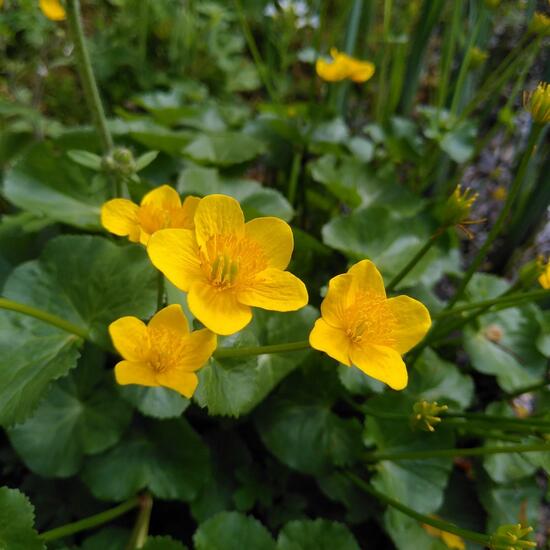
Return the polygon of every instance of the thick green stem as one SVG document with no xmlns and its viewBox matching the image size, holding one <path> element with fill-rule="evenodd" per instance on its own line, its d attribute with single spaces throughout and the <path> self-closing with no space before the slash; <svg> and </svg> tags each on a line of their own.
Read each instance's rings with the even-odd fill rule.
<svg viewBox="0 0 550 550">
<path fill-rule="evenodd" d="M 295 151 L 292 161 L 290 176 L 289 180 L 288 193 L 287 197 L 290 204 L 294 206 L 295 202 L 302 161 L 303 154 L 301 150 L 299 151 Z"/>
<path fill-rule="evenodd" d="M 540 443 L 542 444 L 518 445 L 514 445 L 499 447 L 482 447 L 466 448 L 438 449 L 422 451 L 387 452 L 377 451 L 366 454 L 364 458 L 369 462 L 377 462 L 383 460 L 397 461 L 402 460 L 418 460 L 430 458 L 448 458 L 470 456 L 481 456 L 497 454 L 550 451 L 550 443 Z"/>
<path fill-rule="evenodd" d="M 151 513 L 152 510 L 153 500 L 150 494 L 146 493 L 140 497 L 140 509 L 129 541 L 126 547 L 126 550 L 134 550 L 142 548 L 145 544 L 148 536 Z"/>
<path fill-rule="evenodd" d="M 485 259 L 490 248 L 502 229 L 514 202 L 518 194 L 525 177 L 529 163 L 542 130 L 542 125 L 534 123 L 531 129 L 527 145 L 525 150 L 517 173 L 503 208 L 483 245 L 479 250 L 462 280 L 454 296 L 446 309 L 450 309 L 457 301 L 461 299 L 468 284 L 474 274 Z"/>
<path fill-rule="evenodd" d="M 5 309 L 17 312 L 29 316 L 33 317 L 77 336 L 83 339 L 88 339 L 88 335 L 86 330 L 78 326 L 55 315 L 40 309 L 4 298 L 0 298 L 0 309 Z"/>
<path fill-rule="evenodd" d="M 360 488 L 382 502 L 423 524 L 429 525 L 446 532 L 452 533 L 463 538 L 479 543 L 486 547 L 490 544 L 491 536 L 460 528 L 449 522 L 434 517 L 421 514 L 413 510 L 407 506 L 376 490 L 369 484 L 351 472 L 346 472 L 344 475 Z"/>
<path fill-rule="evenodd" d="M 67 20 L 74 45 L 76 62 L 84 92 L 85 97 L 92 115 L 105 154 L 110 153 L 113 148 L 113 143 L 112 138 L 107 126 L 106 119 L 96 81 L 94 75 L 88 51 L 85 42 L 80 11 L 80 4 L 79 0 L 67 0 L 66 4 Z"/>
<path fill-rule="evenodd" d="M 425 255 L 435 243 L 443 232 L 442 230 L 438 230 L 435 234 L 431 236 L 423 246 L 414 256 L 389 283 L 386 288 L 386 292 L 391 292 L 397 286 Z"/>
<path fill-rule="evenodd" d="M 540 382 L 527 386 L 506 394 L 508 398 L 513 398 L 523 394 L 533 392 L 538 390 L 543 389 L 550 385 L 550 380 L 545 380 Z"/>
<path fill-rule="evenodd" d="M 104 524 L 126 513 L 140 504 L 140 497 L 133 497 L 123 503 L 115 507 L 100 513 L 78 521 L 58 527 L 40 534 L 39 537 L 45 541 L 50 541 L 66 537 L 82 531 L 88 530 Z"/>
<path fill-rule="evenodd" d="M 383 47 L 382 60 L 379 74 L 378 83 L 377 104 L 376 106 L 377 120 L 379 124 L 383 124 L 385 120 L 385 113 L 387 98 L 388 100 L 386 89 L 389 65 L 394 44 L 390 44 L 390 35 L 392 12 L 393 4 L 393 0 L 384 0 L 383 38 Z"/>
<path fill-rule="evenodd" d="M 310 348 L 309 342 L 306 340 L 282 344 L 278 344 L 254 347 L 247 347 L 227 349 L 220 348 L 214 353 L 214 357 L 218 359 L 233 358 L 267 354 L 272 354 L 306 350 Z"/>
<path fill-rule="evenodd" d="M 165 281 L 163 273 L 159 271 L 157 274 L 157 312 L 164 306 L 165 302 Z"/>
</svg>

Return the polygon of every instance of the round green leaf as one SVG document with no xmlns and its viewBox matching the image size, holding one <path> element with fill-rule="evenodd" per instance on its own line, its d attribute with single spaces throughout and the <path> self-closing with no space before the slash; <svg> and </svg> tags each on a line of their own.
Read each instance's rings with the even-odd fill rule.
<svg viewBox="0 0 550 550">
<path fill-rule="evenodd" d="M 221 512 L 200 525 L 193 538 L 196 550 L 241 550 L 245 549 L 264 550 L 275 550 L 275 543 L 269 531 L 257 520 L 252 517 L 235 512 Z"/>
<path fill-rule="evenodd" d="M 26 421 L 8 430 L 10 441 L 27 466 L 33 471 L 45 477 L 69 477 L 79 470 L 85 454 L 95 454 L 101 452 L 117 443 L 130 420 L 131 408 L 119 398 L 116 391 L 109 385 L 105 387 L 81 388 L 72 376 L 61 380 L 54 384 L 47 395 L 40 403 L 34 415 Z"/>
<path fill-rule="evenodd" d="M 185 398 L 175 391 L 168 388 L 160 387 L 148 387 L 135 385 L 121 386 L 119 390 L 124 399 L 135 406 L 143 415 L 160 419 L 175 418 L 181 416 L 190 404 L 189 400 Z"/>
<path fill-rule="evenodd" d="M 157 497 L 163 499 L 175 499 L 187 501 L 193 500 L 210 475 L 209 457 L 208 450 L 200 438 L 184 418 L 168 420 L 144 422 L 142 430 L 134 432 L 112 449 L 102 454 L 89 458 L 84 467 L 82 478 L 98 499 L 120 501 L 128 498 L 147 487 Z"/>
<path fill-rule="evenodd" d="M 39 538 L 34 526 L 34 508 L 26 496 L 18 490 L 5 487 L 0 487 L 0 548 L 4 550 L 45 550 L 45 545 Z"/>
<path fill-rule="evenodd" d="M 315 520 L 306 520 L 294 521 L 287 523 L 278 535 L 277 544 L 277 550 L 358 550 L 360 548 L 352 534 L 344 524 L 321 519 Z"/>
</svg>

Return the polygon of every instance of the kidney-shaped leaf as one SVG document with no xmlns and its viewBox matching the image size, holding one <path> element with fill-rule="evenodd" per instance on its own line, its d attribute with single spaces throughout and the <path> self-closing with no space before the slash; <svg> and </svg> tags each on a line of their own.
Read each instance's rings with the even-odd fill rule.
<svg viewBox="0 0 550 550">
<path fill-rule="evenodd" d="M 292 521 L 286 524 L 279 534 L 277 542 L 277 550 L 359 550 L 359 547 L 354 537 L 347 527 L 343 524 L 322 519 L 304 520 Z"/>
<path fill-rule="evenodd" d="M 25 495 L 18 490 L 5 487 L 0 487 L 0 548 L 12 550 L 45 550 L 45 545 L 39 538 L 34 526 L 34 508 Z"/>
</svg>

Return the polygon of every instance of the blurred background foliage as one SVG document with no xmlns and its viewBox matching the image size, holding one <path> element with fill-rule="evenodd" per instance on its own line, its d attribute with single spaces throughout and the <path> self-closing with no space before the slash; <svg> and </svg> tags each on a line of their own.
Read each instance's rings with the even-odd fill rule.
<svg viewBox="0 0 550 550">
<path fill-rule="evenodd" d="M 548 3 L 541 0 L 388 0 L 312 1 L 85 0 L 82 4 L 85 33 L 113 139 L 137 157 L 154 150 L 142 168 L 131 163 L 124 184 L 135 201 L 151 188 L 170 181 L 182 194 L 226 193 L 239 199 L 247 216 L 275 215 L 292 223 L 296 245 L 291 270 L 307 282 L 312 306 L 288 315 L 257 313 L 252 325 L 234 337 L 221 339 L 221 347 L 264 345 L 306 338 L 328 279 L 365 256 L 376 263 L 387 282 L 397 275 L 441 225 L 440 210 L 458 183 L 480 193 L 469 216 L 474 224 L 446 231 L 397 288 L 425 302 L 434 316 L 442 312 L 503 208 L 525 156 L 528 160 L 507 222 L 468 288 L 457 305 L 464 307 L 514 292 L 540 289 L 529 267 L 550 254 L 547 124 L 535 137 L 533 119 L 523 107 L 523 91 L 550 80 Z M 379 383 L 310 352 L 236 360 L 215 360 L 201 371 L 201 382 L 193 404 L 166 389 L 113 388 L 113 355 L 60 336 L 60 332 L 12 313 L 1 316 L 0 422 L 6 429 L 0 444 L 0 473 L 4 484 L 21 488 L 35 505 L 39 531 L 104 509 L 105 501 L 121 501 L 146 488 L 156 497 L 151 532 L 170 535 L 204 550 L 247 536 L 252 548 L 385 548 L 441 550 L 445 543 L 393 508 L 386 510 L 337 472 L 343 465 L 365 472 L 365 447 L 379 453 L 515 444 L 542 437 L 484 424 L 444 426 L 434 435 L 412 431 L 407 421 L 390 419 L 422 398 L 446 403 L 453 410 L 550 420 L 548 382 L 549 325 L 548 298 L 538 304 L 522 302 L 503 311 L 482 311 L 441 327 L 441 336 L 410 355 L 411 383 L 404 393 L 385 392 Z M 112 195 L 111 178 L 100 162 L 102 153 L 74 63 L 74 46 L 65 24 L 45 19 L 36 0 L 0 1 L 0 167 L 1 171 L 0 272 L 3 296 L 42 307 L 92 330 L 94 343 L 105 348 L 108 319 L 130 314 L 148 317 L 155 307 L 154 273 L 140 250 L 100 237 L 99 206 Z M 508 453 L 472 459 L 380 460 L 366 469 L 374 488 L 424 514 L 437 514 L 466 528 L 489 533 L 505 522 L 535 525 L 541 548 L 548 536 L 548 453 Z M 315 61 L 333 47 L 376 64 L 376 73 L 367 83 L 326 83 L 315 74 Z M 121 520 L 119 526 L 47 548 L 123 548 L 132 522 Z M 1 492 L 0 503 L 27 517 L 26 501 L 9 503 Z M 152 540 L 145 547 L 158 550 L 183 548 L 176 543 Z M 16 389 L 8 383 L 15 364 L 23 382 Z M 169 302 L 186 302 L 181 293 L 169 286 Z M 372 414 L 357 413 L 357 404 L 367 405 Z"/>
</svg>

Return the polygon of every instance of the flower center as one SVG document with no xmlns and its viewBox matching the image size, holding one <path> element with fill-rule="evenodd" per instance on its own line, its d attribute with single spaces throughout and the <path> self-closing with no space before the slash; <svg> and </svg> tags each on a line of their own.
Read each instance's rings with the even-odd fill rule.
<svg viewBox="0 0 550 550">
<path fill-rule="evenodd" d="M 181 364 L 181 358 L 185 350 L 185 344 L 183 339 L 175 337 L 174 334 L 169 331 L 149 327 L 148 332 L 150 345 L 149 348 L 148 361 L 155 371 L 159 373 L 166 372 L 172 370 Z"/>
<path fill-rule="evenodd" d="M 233 235 L 225 235 L 219 234 L 211 237 L 200 250 L 201 268 L 212 285 L 220 290 L 248 282 L 258 273 L 267 267 L 267 262 L 259 244 L 245 238 L 239 238 Z"/>
<path fill-rule="evenodd" d="M 354 303 L 344 311 L 344 317 L 346 328 L 346 333 L 351 340 L 357 344 L 374 344 L 391 346 L 395 341 L 393 334 L 396 322 L 395 318 L 387 304 L 387 299 L 377 294 L 367 292 L 358 295 Z"/>
</svg>

